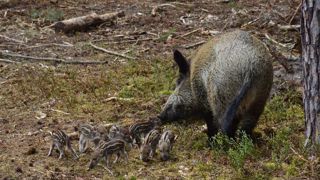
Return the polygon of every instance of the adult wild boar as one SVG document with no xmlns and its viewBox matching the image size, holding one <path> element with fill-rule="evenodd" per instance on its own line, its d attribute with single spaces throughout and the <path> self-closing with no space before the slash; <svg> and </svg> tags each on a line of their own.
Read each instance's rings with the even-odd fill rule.
<svg viewBox="0 0 320 180">
<path fill-rule="evenodd" d="M 174 59 L 179 68 L 179 76 L 176 83 L 175 91 L 168 98 L 159 116 L 162 121 L 166 122 L 199 115 L 206 121 L 209 138 L 213 136 L 220 130 L 230 137 L 234 136 L 238 126 L 249 135 L 251 135 L 264 108 L 270 92 L 273 80 L 273 72 L 271 56 L 268 50 L 261 41 L 246 32 L 237 30 L 217 36 L 199 48 L 197 52 L 192 55 L 190 62 L 177 50 L 174 51 Z"/>
</svg>

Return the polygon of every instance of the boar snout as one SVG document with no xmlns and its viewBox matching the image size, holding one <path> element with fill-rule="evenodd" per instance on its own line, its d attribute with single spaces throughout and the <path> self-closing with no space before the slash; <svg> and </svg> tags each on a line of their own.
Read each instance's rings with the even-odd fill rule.
<svg viewBox="0 0 320 180">
<path fill-rule="evenodd" d="M 140 155 L 140 160 L 142 160 L 144 162 L 148 162 L 149 160 L 148 156 L 142 155 Z"/>
<path fill-rule="evenodd" d="M 179 113 L 175 111 L 172 105 L 170 105 L 164 109 L 160 114 L 158 117 L 161 121 L 163 123 L 171 122 L 176 120 L 180 117 Z"/>
<path fill-rule="evenodd" d="M 161 154 L 161 160 L 163 161 L 167 161 L 169 158 L 169 154 Z"/>
</svg>

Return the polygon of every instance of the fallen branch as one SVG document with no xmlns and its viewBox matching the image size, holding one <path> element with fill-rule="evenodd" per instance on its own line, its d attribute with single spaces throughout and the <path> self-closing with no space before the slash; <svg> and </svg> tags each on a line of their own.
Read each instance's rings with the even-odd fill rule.
<svg viewBox="0 0 320 180">
<path fill-rule="evenodd" d="M 278 25 L 278 28 L 282 30 L 296 30 L 300 29 L 301 26 L 299 25 Z"/>
<path fill-rule="evenodd" d="M 1 59 L 0 57 L 0 62 L 5 63 L 18 63 L 18 62 L 6 59 Z"/>
<path fill-rule="evenodd" d="M 229 0 L 220 0 L 218 1 L 214 2 L 216 3 L 229 3 L 231 1 Z"/>
<path fill-rule="evenodd" d="M 182 35 L 177 37 L 177 38 L 180 37 L 185 37 L 190 35 L 201 30 L 203 28 L 200 28 L 196 29 L 192 31 L 186 33 Z"/>
<path fill-rule="evenodd" d="M 270 37 L 267 33 L 265 34 L 264 34 L 267 39 L 277 45 L 282 47 L 292 49 L 294 45 L 292 44 L 288 44 L 290 43 L 285 44 L 278 42 Z"/>
<path fill-rule="evenodd" d="M 166 4 L 161 4 L 153 7 L 151 14 L 152 16 L 156 16 L 157 11 L 162 7 L 167 6 L 169 6 L 175 8 L 177 7 L 173 5 L 168 3 L 164 3 Z"/>
<path fill-rule="evenodd" d="M 104 169 L 107 170 L 113 177 L 113 172 L 107 167 L 99 164 L 97 165 L 100 166 Z"/>
<path fill-rule="evenodd" d="M 7 83 L 9 80 L 5 80 L 5 81 L 0 82 L 0 85 Z"/>
<path fill-rule="evenodd" d="M 295 154 L 302 160 L 306 162 L 310 162 L 306 159 L 292 148 L 291 146 L 290 148 L 294 154 Z"/>
<path fill-rule="evenodd" d="M 124 11 L 119 11 L 121 12 L 108 13 L 100 15 L 94 13 L 84 16 L 73 18 L 57 22 L 49 26 L 50 27 L 54 29 L 55 31 L 60 32 L 65 32 L 65 33 L 73 31 L 78 31 L 85 30 L 89 27 L 92 26 L 96 26 L 105 22 L 114 20 L 115 18 L 125 16 Z"/>
<path fill-rule="evenodd" d="M 182 46 L 187 49 L 188 49 L 201 45 L 205 43 L 207 41 L 202 41 L 192 44 Z"/>
<path fill-rule="evenodd" d="M 54 43 L 46 44 L 38 44 L 31 46 L 26 47 L 26 49 L 29 49 L 43 47 L 53 46 L 68 47 L 73 47 L 75 46 L 71 44 L 66 42 L 63 42 L 63 44 Z"/>
<path fill-rule="evenodd" d="M 301 9 L 302 1 L 300 1 L 300 3 L 296 9 L 294 13 L 290 19 L 288 24 L 290 25 L 292 22 L 294 18 L 300 9 Z"/>
<path fill-rule="evenodd" d="M 114 51 L 108 50 L 106 49 L 95 45 L 90 42 L 89 45 L 96 49 L 104 52 L 109 54 L 121 57 L 132 60 L 135 60 L 136 58 L 129 56 L 128 56 L 124 54 L 119 53 Z"/>
<path fill-rule="evenodd" d="M 254 20 L 248 22 L 242 25 L 241 28 L 243 28 L 247 26 L 252 24 L 253 23 L 257 22 L 260 18 L 260 15 L 259 17 L 254 19 Z"/>
<path fill-rule="evenodd" d="M 194 4 L 190 4 L 179 2 L 173 1 L 175 2 L 171 2 L 171 4 L 174 4 L 182 6 L 190 7 L 194 7 Z"/>
<path fill-rule="evenodd" d="M 129 43 L 133 42 L 136 43 L 144 41 L 156 40 L 159 38 L 146 38 L 142 39 L 138 39 L 132 40 L 133 39 L 129 40 L 117 41 L 107 42 L 103 44 L 116 44 Z M 97 41 L 101 41 L 103 40 L 99 40 Z M 97 42 L 96 40 L 95 42 Z"/>
<path fill-rule="evenodd" d="M 269 49 L 271 54 L 274 58 L 275 60 L 279 62 L 281 66 L 285 69 L 285 71 L 289 73 L 293 73 L 292 65 L 291 67 L 288 62 L 288 58 L 282 54 L 282 53 L 278 51 L 276 47 L 271 45 L 271 43 L 266 43 L 266 45 Z"/>
<path fill-rule="evenodd" d="M 108 62 L 106 61 L 68 61 L 64 59 L 55 58 L 47 57 L 38 57 L 30 56 L 19 54 L 11 53 L 0 51 L 0 55 L 5 56 L 20 58 L 26 59 L 30 59 L 39 61 L 43 61 L 59 63 L 64 64 L 105 64 Z"/>
<path fill-rule="evenodd" d="M 116 101 L 116 100 L 123 101 L 131 101 L 134 99 L 132 98 L 128 98 L 114 97 L 110 97 L 104 100 L 103 101 L 103 102 Z"/>
<path fill-rule="evenodd" d="M 60 110 L 51 108 L 50 110 L 53 111 L 63 114 L 67 115 L 71 114 Z"/>
</svg>

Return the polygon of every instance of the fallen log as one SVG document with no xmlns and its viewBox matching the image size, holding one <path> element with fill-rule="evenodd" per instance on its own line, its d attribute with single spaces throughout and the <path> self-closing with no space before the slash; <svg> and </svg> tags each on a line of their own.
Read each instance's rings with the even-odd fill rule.
<svg viewBox="0 0 320 180">
<path fill-rule="evenodd" d="M 48 27 L 52 28 L 57 32 L 63 32 L 65 33 L 77 31 L 82 31 L 86 30 L 90 27 L 99 25 L 105 22 L 111 21 L 118 17 L 122 17 L 125 15 L 123 10 L 118 12 L 110 13 L 99 15 L 95 13 L 92 13 L 88 15 L 69 19 L 57 22 Z"/>
</svg>

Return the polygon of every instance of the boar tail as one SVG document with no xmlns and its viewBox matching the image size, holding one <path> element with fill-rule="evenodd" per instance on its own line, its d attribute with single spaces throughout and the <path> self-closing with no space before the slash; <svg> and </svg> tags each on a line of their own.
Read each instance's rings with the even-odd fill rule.
<svg viewBox="0 0 320 180">
<path fill-rule="evenodd" d="M 235 135 L 236 127 L 238 123 L 236 119 L 236 117 L 237 111 L 243 100 L 246 96 L 248 92 L 251 87 L 251 83 L 252 79 L 251 77 L 247 77 L 240 90 L 238 95 L 234 98 L 229 106 L 226 110 L 222 120 L 221 122 L 222 122 L 221 128 L 223 133 L 230 137 L 232 137 Z"/>
</svg>

